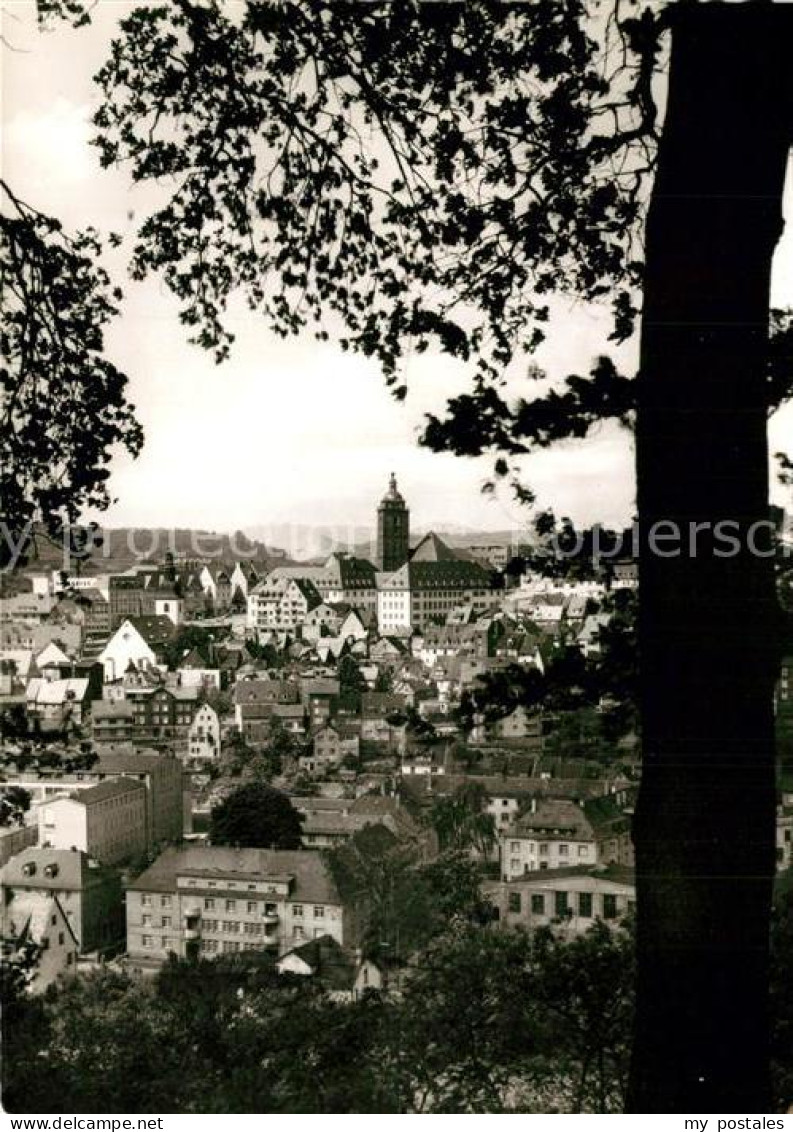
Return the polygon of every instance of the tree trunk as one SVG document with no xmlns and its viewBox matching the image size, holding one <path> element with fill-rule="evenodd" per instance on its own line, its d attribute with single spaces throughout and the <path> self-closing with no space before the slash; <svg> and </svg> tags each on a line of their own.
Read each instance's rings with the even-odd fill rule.
<svg viewBox="0 0 793 1132">
<path fill-rule="evenodd" d="M 638 502 L 641 530 L 639 650 L 644 763 L 634 828 L 637 861 L 637 1018 L 629 1099 L 629 1111 L 685 1113 L 768 1112 L 768 935 L 774 861 L 774 740 L 772 690 L 776 669 L 777 616 L 768 522 L 765 358 L 773 249 L 781 230 L 781 200 L 788 145 L 793 134 L 793 9 L 774 5 L 695 3 L 674 13 L 670 88 L 659 165 L 646 232 L 646 271 L 637 423 Z"/>
</svg>

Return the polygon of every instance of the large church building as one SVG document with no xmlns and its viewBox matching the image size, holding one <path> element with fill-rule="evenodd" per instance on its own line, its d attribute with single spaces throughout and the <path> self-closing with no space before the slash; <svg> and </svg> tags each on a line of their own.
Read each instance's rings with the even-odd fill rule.
<svg viewBox="0 0 793 1132">
<path fill-rule="evenodd" d="M 490 574 L 484 567 L 450 547 L 434 533 L 427 534 L 411 552 L 409 544 L 409 511 L 392 473 L 388 491 L 379 505 L 377 515 L 377 619 L 380 634 L 404 634 L 430 624 L 443 622 L 450 610 L 469 603 L 477 611 L 485 611 L 493 602 L 493 593 Z"/>
</svg>

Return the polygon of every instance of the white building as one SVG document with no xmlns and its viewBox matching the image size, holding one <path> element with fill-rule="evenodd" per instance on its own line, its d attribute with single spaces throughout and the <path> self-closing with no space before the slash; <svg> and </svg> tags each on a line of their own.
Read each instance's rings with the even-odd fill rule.
<svg viewBox="0 0 793 1132">
<path fill-rule="evenodd" d="M 38 810 L 39 844 L 45 848 L 83 851 L 102 864 L 111 865 L 130 859 L 144 852 L 146 848 L 146 789 L 142 782 L 131 778 L 117 777 L 97 784 L 74 795 L 55 799 L 41 805 Z"/>
<path fill-rule="evenodd" d="M 510 880 L 530 872 L 574 866 L 597 864 L 597 845 L 594 831 L 580 806 L 569 800 L 544 800 L 521 816 L 511 826 L 500 833 L 501 868 L 503 879 Z"/>
<path fill-rule="evenodd" d="M 191 724 L 188 736 L 188 755 L 190 759 L 217 760 L 220 756 L 220 723 L 216 712 L 209 704 L 204 703 L 197 710 Z"/>
</svg>

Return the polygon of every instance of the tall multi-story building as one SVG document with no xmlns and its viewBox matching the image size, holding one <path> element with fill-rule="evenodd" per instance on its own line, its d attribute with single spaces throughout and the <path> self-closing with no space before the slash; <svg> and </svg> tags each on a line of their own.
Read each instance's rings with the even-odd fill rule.
<svg viewBox="0 0 793 1132">
<path fill-rule="evenodd" d="M 356 946 L 357 921 L 352 904 L 342 896 L 324 854 L 316 852 L 193 846 L 185 849 L 169 849 L 127 887 L 127 949 L 131 964 L 142 969 L 161 964 L 171 952 L 186 958 L 265 949 L 278 956 L 305 941 L 328 934 L 344 947 Z"/>
<path fill-rule="evenodd" d="M 142 782 L 125 776 L 106 780 L 71 796 L 53 800 L 38 807 L 39 844 L 44 847 L 81 850 L 104 865 L 115 865 L 138 856 L 146 850 L 146 789 Z"/>
<path fill-rule="evenodd" d="M 392 473 L 390 478 L 388 491 L 380 503 L 377 513 L 377 564 L 379 569 L 386 572 L 396 570 L 409 559 L 409 511 L 404 499 L 397 489 L 396 476 Z"/>
<path fill-rule="evenodd" d="M 378 625 L 382 634 L 400 633 L 443 622 L 452 610 L 461 604 L 470 604 L 476 613 L 484 612 L 492 605 L 493 591 L 489 573 L 478 564 L 464 559 L 435 561 L 410 561 L 390 573 L 382 573 L 378 579 Z"/>
<path fill-rule="evenodd" d="M 160 843 L 181 840 L 183 831 L 183 766 L 178 758 L 157 752 L 136 750 L 131 744 L 122 744 L 112 749 L 104 748 L 98 760 L 89 770 L 74 771 L 67 773 L 29 770 L 12 774 L 7 771 L 5 777 L 7 786 L 20 786 L 30 794 L 32 805 L 44 803 L 88 789 L 100 782 L 120 777 L 133 778 L 143 783 L 146 791 L 146 845 L 150 848 Z"/>
</svg>

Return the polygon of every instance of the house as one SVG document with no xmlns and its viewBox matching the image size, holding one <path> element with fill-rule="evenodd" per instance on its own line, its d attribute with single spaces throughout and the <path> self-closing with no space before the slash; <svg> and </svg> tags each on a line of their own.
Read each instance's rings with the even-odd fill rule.
<svg viewBox="0 0 793 1132">
<path fill-rule="evenodd" d="M 561 799 L 544 799 L 539 802 L 533 801 L 529 809 L 517 818 L 513 825 L 500 833 L 501 870 L 503 879 L 508 880 L 536 870 L 556 869 L 572 865 L 594 865 L 597 861 L 597 845 L 594 831 L 582 808 L 574 802 Z"/>
<path fill-rule="evenodd" d="M 206 599 L 212 609 L 219 614 L 229 610 L 233 589 L 231 575 L 232 571 L 219 564 L 205 564 L 200 571 L 198 576 Z"/>
<path fill-rule="evenodd" d="M 536 712 L 532 712 L 520 704 L 510 713 L 495 722 L 492 727 L 494 738 L 506 740 L 531 740 L 530 745 L 538 750 L 542 750 L 542 721 L 540 715 Z"/>
<path fill-rule="evenodd" d="M 505 881 L 483 885 L 483 893 L 498 910 L 500 924 L 507 927 L 521 927 L 531 932 L 539 927 L 555 924 L 561 926 L 572 936 L 586 931 L 597 918 L 609 923 L 618 922 L 635 904 L 635 884 L 633 871 L 621 866 L 600 867 L 584 866 L 561 868 L 546 872 L 537 872 Z"/>
<path fill-rule="evenodd" d="M 304 640 L 317 641 L 324 637 L 332 637 L 337 635 L 343 620 L 343 616 L 338 605 L 322 601 L 308 612 L 302 623 L 302 636 Z"/>
<path fill-rule="evenodd" d="M 358 951 L 352 953 L 345 951 L 332 935 L 323 935 L 301 944 L 287 952 L 277 961 L 276 968 L 279 973 L 312 978 L 336 999 L 349 999 L 358 997 L 368 989 L 380 989 L 385 985 L 384 971 L 373 959 L 363 959 Z"/>
<path fill-rule="evenodd" d="M 310 728 L 317 728 L 327 723 L 331 716 L 336 702 L 340 693 L 340 684 L 337 678 L 303 678 L 300 683 L 300 689 L 301 701 L 305 708 Z"/>
<path fill-rule="evenodd" d="M 29 720 L 36 721 L 42 730 L 59 730 L 73 726 L 78 727 L 84 722 L 89 700 L 89 682 L 88 678 L 50 679 L 35 677 L 28 682 L 26 693 L 26 710 Z"/>
<path fill-rule="evenodd" d="M 76 942 L 78 953 L 105 952 L 118 947 L 124 936 L 123 892 L 118 871 L 102 866 L 83 851 L 32 847 L 24 850 L 8 862 L 0 872 L 0 932 L 4 938 L 12 938 L 31 907 L 48 908 L 53 898 L 57 899 Z"/>
<path fill-rule="evenodd" d="M 248 595 L 247 627 L 260 632 L 271 630 L 282 630 L 293 631 L 304 623 L 309 613 L 322 604 L 322 597 L 314 583 L 302 578 L 273 579 L 269 577 L 255 587 Z"/>
<path fill-rule="evenodd" d="M 128 861 L 142 854 L 147 849 L 146 830 L 146 790 L 143 783 L 135 779 L 120 777 L 109 779 L 73 794 L 44 803 L 38 809 L 39 845 L 44 848 L 77 849 L 104 865 L 114 865 Z"/>
<path fill-rule="evenodd" d="M 134 742 L 136 734 L 136 720 L 134 706 L 128 701 L 123 699 L 98 701 L 92 709 L 92 738 L 97 746 L 104 746 L 111 744 Z"/>
<path fill-rule="evenodd" d="M 268 950 L 278 957 L 305 941 L 329 935 L 345 948 L 358 945 L 357 915 L 350 896 L 342 892 L 324 856 L 316 852 L 193 846 L 183 849 L 169 849 L 127 887 L 127 947 L 131 965 L 140 969 L 160 965 L 171 952 L 183 957 L 212 956 L 250 950 Z"/>
<path fill-rule="evenodd" d="M 249 679 L 239 681 L 234 685 L 233 694 L 235 709 L 235 725 L 239 731 L 244 732 L 244 723 L 256 720 L 269 719 L 275 705 L 294 705 L 300 701 L 300 688 L 295 682 L 269 679 Z"/>
<path fill-rule="evenodd" d="M 62 976 L 76 969 L 78 952 L 77 940 L 57 895 L 20 892 L 3 915 L 2 940 L 3 962 L 25 951 L 26 945 L 33 944 L 38 951 L 26 986 L 32 994 L 40 993 Z"/>
<path fill-rule="evenodd" d="M 361 739 L 365 741 L 386 744 L 391 748 L 401 747 L 404 742 L 404 725 L 388 722 L 391 718 L 405 712 L 406 700 L 404 696 L 392 693 L 363 693 L 361 700 Z"/>
<path fill-rule="evenodd" d="M 97 659 L 104 665 L 105 683 L 120 680 L 130 666 L 138 668 L 152 668 L 161 663 L 164 648 L 172 642 L 176 627 L 167 616 L 148 615 L 125 618 L 100 653 Z"/>
<path fill-rule="evenodd" d="M 342 759 L 342 741 L 340 732 L 333 725 L 327 724 L 319 727 L 312 735 L 313 759 L 325 769 L 339 764 Z"/>
<path fill-rule="evenodd" d="M 126 698 L 133 708 L 135 715 L 134 742 L 141 745 L 161 744 L 165 743 L 176 744 L 181 754 L 186 749 L 190 727 L 198 704 L 199 689 L 195 687 L 172 687 L 161 684 L 154 686 L 128 688 Z"/>
<path fill-rule="evenodd" d="M 635 863 L 634 848 L 632 836 L 632 798 L 625 789 L 611 794 L 586 800 L 583 806 L 584 812 L 593 829 L 596 841 L 598 863 L 602 865 L 618 865 L 633 868 Z"/>
<path fill-rule="evenodd" d="M 330 555 L 325 563 L 322 574 L 316 583 L 325 602 L 344 604 L 354 608 L 367 624 L 377 611 L 377 570 L 370 560 L 344 553 L 338 552 Z"/>
<path fill-rule="evenodd" d="M 216 712 L 209 704 L 204 703 L 197 710 L 191 723 L 188 735 L 188 748 L 187 753 L 190 759 L 217 760 L 220 756 L 220 722 Z"/>
<path fill-rule="evenodd" d="M 56 641 L 51 641 L 38 653 L 34 657 L 34 662 L 39 674 L 46 679 L 57 679 L 61 674 L 61 667 L 71 663 L 71 659 Z"/>
<path fill-rule="evenodd" d="M 230 580 L 232 588 L 232 594 L 239 592 L 246 600 L 250 592 L 259 582 L 259 576 L 254 566 L 248 561 L 242 561 L 236 562 L 230 576 Z"/>
</svg>

